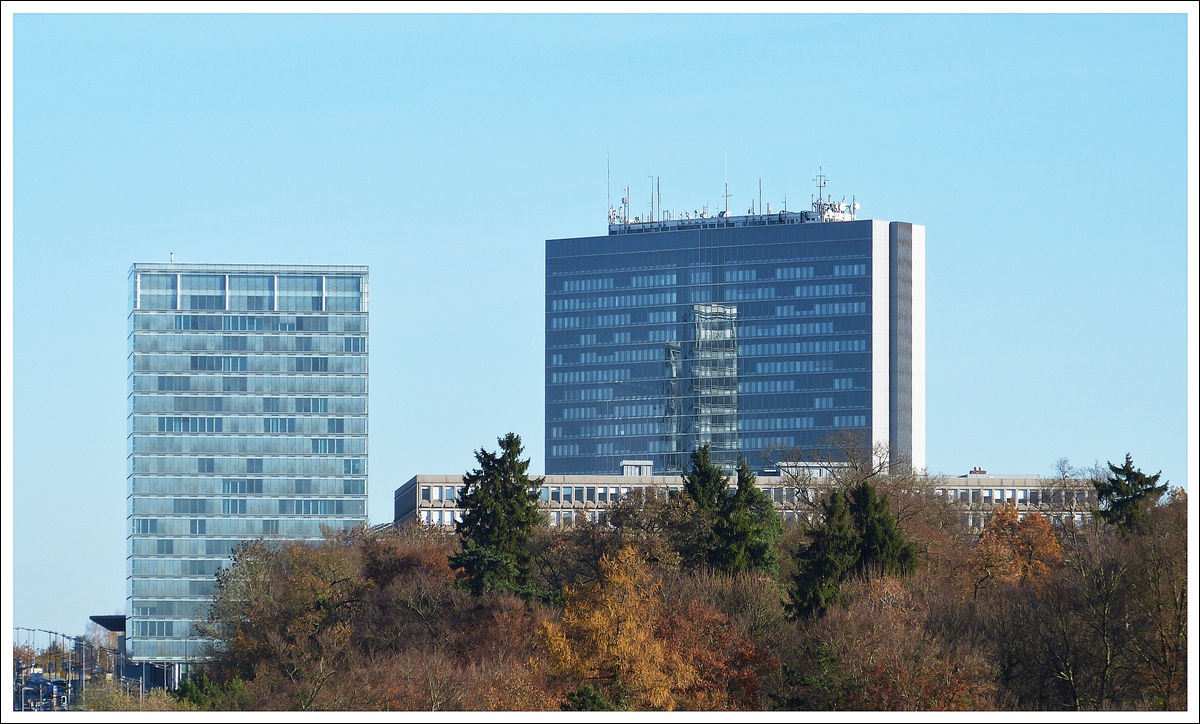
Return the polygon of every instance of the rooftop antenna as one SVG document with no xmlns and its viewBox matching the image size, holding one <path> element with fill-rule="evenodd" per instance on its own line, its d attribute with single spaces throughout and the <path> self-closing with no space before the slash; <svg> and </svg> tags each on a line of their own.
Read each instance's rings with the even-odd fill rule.
<svg viewBox="0 0 1200 724">
<path fill-rule="evenodd" d="M 653 222 L 654 220 L 655 198 L 655 185 L 654 187 L 655 177 L 653 176 L 648 176 L 651 182 L 650 205 L 650 221 Z"/>
<path fill-rule="evenodd" d="M 762 180 L 760 176 L 759 183 L 759 193 L 758 212 L 761 216 L 763 210 L 762 203 Z"/>
<path fill-rule="evenodd" d="M 612 210 L 611 201 L 611 192 L 610 188 L 611 182 L 611 174 L 609 153 L 606 149 L 606 201 L 608 210 Z"/>
<path fill-rule="evenodd" d="M 661 198 L 661 194 L 660 177 L 656 177 L 655 181 L 656 189 L 656 200 L 660 221 L 662 220 Z"/>
<path fill-rule="evenodd" d="M 724 202 L 724 213 L 725 217 L 728 217 L 728 200 L 730 195 L 728 191 L 728 170 L 727 151 L 725 154 L 725 181 Z"/>
<path fill-rule="evenodd" d="M 174 254 L 175 253 L 171 252 L 169 258 L 171 263 L 175 262 L 174 261 Z"/>
<path fill-rule="evenodd" d="M 823 199 L 823 190 L 827 187 L 828 179 L 823 173 L 823 168 L 819 165 L 819 174 L 813 179 L 816 183 L 817 187 L 817 199 Z"/>
</svg>

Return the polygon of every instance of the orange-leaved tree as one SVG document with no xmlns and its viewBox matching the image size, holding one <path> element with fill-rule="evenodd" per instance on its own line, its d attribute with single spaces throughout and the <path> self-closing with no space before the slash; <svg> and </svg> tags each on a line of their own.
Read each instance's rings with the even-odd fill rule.
<svg viewBox="0 0 1200 724">
<path fill-rule="evenodd" d="M 621 708 L 671 710 L 677 707 L 674 692 L 686 689 L 696 677 L 696 672 L 659 638 L 657 630 L 662 613 L 658 582 L 636 549 L 624 546 L 614 557 L 603 556 L 599 581 L 581 589 L 567 589 L 567 599 L 561 622 L 545 621 L 541 635 L 547 654 L 550 676 L 571 686 L 590 686 L 612 704 Z"/>
<path fill-rule="evenodd" d="M 975 574 L 975 593 L 994 582 L 1022 585 L 1037 581 L 1049 573 L 1052 567 L 1062 561 L 1062 548 L 1048 521 L 1036 511 L 1021 517 L 1012 501 L 996 507 L 983 532 L 970 561 Z"/>
</svg>

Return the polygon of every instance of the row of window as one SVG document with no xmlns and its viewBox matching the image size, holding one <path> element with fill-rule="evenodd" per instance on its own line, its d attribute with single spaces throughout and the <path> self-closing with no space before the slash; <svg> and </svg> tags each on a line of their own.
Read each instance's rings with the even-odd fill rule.
<svg viewBox="0 0 1200 724">
<path fill-rule="evenodd" d="M 677 304 L 677 294 L 673 292 L 638 294 L 585 298 L 578 298 L 556 299 L 551 300 L 551 312 L 566 311 L 631 307 L 663 306 Z"/>
<path fill-rule="evenodd" d="M 1096 492 L 1092 489 L 1062 490 L 1029 488 L 1021 489 L 976 489 L 938 489 L 935 494 L 963 504 L 978 505 L 997 505 L 1010 502 L 1016 505 L 1049 506 L 1082 506 L 1097 503 Z"/>
<path fill-rule="evenodd" d="M 244 459 L 244 472 L 251 474 L 261 474 L 265 471 L 276 474 L 336 474 L 339 466 L 343 475 L 362 475 L 363 459 L 343 459 L 340 466 L 336 465 L 337 461 L 321 460 L 298 460 L 287 457 L 271 458 L 270 469 L 267 469 L 262 458 L 254 458 Z M 136 455 L 131 459 L 134 473 L 178 473 L 191 472 L 195 464 L 195 472 L 204 473 L 213 473 L 217 471 L 217 458 L 165 457 L 157 457 Z M 222 457 L 222 472 L 234 472 L 233 468 L 241 467 L 239 457 Z M 137 490 L 139 477 L 134 476 L 133 481 L 134 490 Z M 298 465 L 305 470 L 295 469 Z M 315 467 L 320 470 L 310 470 Z"/>
<path fill-rule="evenodd" d="M 776 289 L 773 287 L 762 287 L 742 288 L 725 288 L 724 301 L 751 301 L 772 299 L 776 298 Z"/>
<path fill-rule="evenodd" d="M 356 479 L 267 478 L 221 478 L 221 495 L 261 495 L 264 491 L 276 494 L 285 492 L 297 495 L 335 495 L 335 491 L 344 495 L 363 495 L 366 486 L 365 480 Z M 191 493 L 191 495 L 217 495 L 216 479 L 185 480 L 173 479 L 164 480 L 160 490 L 153 491 L 158 495 L 168 495 L 173 492 Z M 138 496 L 140 501 L 149 501 L 149 492 L 143 492 L 143 496 Z M 176 514 L 186 513 L 186 509 L 177 509 Z"/>
<path fill-rule="evenodd" d="M 835 416 L 833 419 L 833 426 L 838 429 L 847 428 L 861 428 L 866 426 L 866 416 L 858 415 L 852 415 L 848 416 Z"/>
<path fill-rule="evenodd" d="M 329 413 L 329 398 L 293 398 L 265 397 L 261 399 L 262 411 L 266 413 L 283 412 L 288 404 L 292 405 L 296 413 Z M 177 397 L 170 398 L 174 411 L 224 411 L 231 399 L 220 397 Z M 187 388 L 188 377 L 159 377 L 159 389 L 163 391 L 178 391 L 178 388 Z M 144 398 L 134 397 L 134 408 L 138 408 L 138 400 L 143 400 L 143 407 L 149 402 L 163 399 L 154 397 Z M 244 403 L 249 401 L 240 398 L 238 402 Z"/>
<path fill-rule="evenodd" d="M 863 314 L 867 313 L 867 302 L 845 302 L 843 303 L 837 303 L 815 304 L 812 310 L 803 310 L 799 313 L 804 316 L 818 316 L 833 315 L 856 314 Z"/>
<path fill-rule="evenodd" d="M 161 433 L 221 433 L 225 431 L 224 419 L 217 417 L 157 417 L 157 431 Z M 297 433 L 296 418 L 262 418 L 262 432 L 269 434 L 280 434 Z M 345 434 L 345 420 L 341 418 L 327 418 L 325 426 L 327 434 Z M 230 432 L 239 432 L 231 429 Z"/>
<path fill-rule="evenodd" d="M 832 340 L 805 342 L 747 344 L 738 346 L 738 356 L 765 356 L 795 354 L 833 353 L 850 352 L 867 352 L 867 340 L 863 339 L 855 340 Z"/>
<path fill-rule="evenodd" d="M 322 316 L 255 316 L 233 315 L 175 315 L 174 329 L 178 331 L 237 331 L 326 332 L 330 330 L 329 318 Z M 343 320 L 343 325 L 350 320 Z"/>
<path fill-rule="evenodd" d="M 799 373 L 825 372 L 834 370 L 833 360 L 795 360 L 775 362 L 756 362 L 754 368 L 756 374 L 776 374 Z"/>
<path fill-rule="evenodd" d="M 575 292 L 608 290 L 614 288 L 614 278 L 600 278 L 602 279 L 564 280 L 562 284 L 562 292 Z M 662 274 L 640 275 L 631 277 L 631 287 L 672 286 L 677 283 L 677 276 L 674 272 Z M 814 266 L 778 267 L 774 269 L 774 278 L 781 280 L 814 278 Z M 730 269 L 724 271 L 723 278 L 725 283 L 751 282 L 759 280 L 758 269 Z M 833 276 L 840 277 L 865 275 L 867 271 L 867 264 L 850 264 L 833 266 Z M 691 285 L 712 283 L 712 270 L 700 270 L 689 272 L 689 281 Z"/>
<path fill-rule="evenodd" d="M 630 380 L 630 369 L 609 369 L 607 370 L 588 370 L 568 372 L 554 372 L 550 374 L 552 384 L 571 384 L 601 382 L 617 382 Z"/>
<path fill-rule="evenodd" d="M 365 455 L 367 451 L 367 439 L 364 434 L 346 438 L 307 438 L 307 434 L 294 436 L 253 434 L 234 434 L 227 430 L 223 433 L 213 433 L 202 435 L 158 434 L 140 434 L 131 436 L 129 448 L 136 458 L 151 455 L 179 454 L 204 455 L 321 455 L 345 453 L 355 455 Z M 310 475 L 308 470 L 281 470 Z M 135 472 L 150 472 L 141 470 L 135 467 Z"/>
<path fill-rule="evenodd" d="M 563 329 L 578 328 L 582 326 L 589 327 L 605 327 L 631 324 L 631 314 L 612 314 L 583 317 L 555 317 L 551 319 L 551 329 Z"/>
<path fill-rule="evenodd" d="M 660 348 L 652 349 L 616 350 L 608 354 L 602 354 L 595 352 L 579 352 L 579 364 L 603 364 L 648 361 L 660 361 L 665 359 L 665 350 Z M 552 354 L 550 361 L 552 366 L 565 364 L 563 354 Z"/>
<path fill-rule="evenodd" d="M 798 417 L 796 418 L 775 418 L 755 419 L 739 418 L 738 423 L 738 431 L 765 431 L 776 430 L 809 429 L 814 428 L 814 417 Z"/>
<path fill-rule="evenodd" d="M 855 285 L 851 283 L 844 284 L 816 285 L 796 286 L 795 291 L 795 297 L 810 297 L 843 296 L 855 294 Z"/>
<path fill-rule="evenodd" d="M 157 417 L 158 432 L 210 433 L 223 431 L 223 419 L 216 417 Z"/>
<path fill-rule="evenodd" d="M 296 376 L 272 374 L 263 374 L 250 377 L 178 376 L 159 376 L 135 375 L 133 388 L 138 392 L 154 391 L 233 392 L 282 395 L 295 394 L 338 394 L 361 395 L 366 394 L 366 377 L 365 373 L 344 372 L 337 376 Z"/>
</svg>

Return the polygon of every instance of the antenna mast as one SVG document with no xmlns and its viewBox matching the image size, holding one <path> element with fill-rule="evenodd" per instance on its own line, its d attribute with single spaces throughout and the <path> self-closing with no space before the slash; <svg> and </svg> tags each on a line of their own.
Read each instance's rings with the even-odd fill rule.
<svg viewBox="0 0 1200 724">
<path fill-rule="evenodd" d="M 727 152 L 725 155 L 725 180 L 724 189 L 725 187 L 724 196 L 724 216 L 728 218 L 728 201 L 729 197 L 728 186 L 728 171 Z"/>
<path fill-rule="evenodd" d="M 606 204 L 610 213 L 612 208 L 611 203 L 611 174 L 609 153 L 606 149 Z"/>
</svg>

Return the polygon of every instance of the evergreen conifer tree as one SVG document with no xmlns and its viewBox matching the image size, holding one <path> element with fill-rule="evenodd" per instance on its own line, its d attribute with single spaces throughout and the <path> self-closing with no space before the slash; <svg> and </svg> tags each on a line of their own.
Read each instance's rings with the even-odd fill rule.
<svg viewBox="0 0 1200 724">
<path fill-rule="evenodd" d="M 917 566 L 917 551 L 912 542 L 907 540 L 890 510 L 887 497 L 878 495 L 875 487 L 866 481 L 861 481 L 846 492 L 834 489 L 823 502 L 819 520 L 809 527 L 809 542 L 797 552 L 797 570 L 792 583 L 792 602 L 787 609 L 794 616 L 813 617 L 822 615 L 828 607 L 841 598 L 841 584 L 852 577 L 867 578 L 889 575 L 910 575 Z"/>
<path fill-rule="evenodd" d="M 480 448 L 475 454 L 479 467 L 464 477 L 459 504 L 464 512 L 458 531 L 463 540 L 462 549 L 449 558 L 451 567 L 462 569 L 461 579 L 464 585 L 477 595 L 485 591 L 514 589 L 527 584 L 531 558 L 527 544 L 542 517 L 537 504 L 536 487 L 542 483 L 540 479 L 530 479 L 527 473 L 531 461 L 520 459 L 523 452 L 520 437 L 512 432 L 497 440 L 500 447 L 496 455 Z"/>
<path fill-rule="evenodd" d="M 1093 481 L 1101 507 L 1098 513 L 1103 521 L 1116 526 L 1123 532 L 1140 532 L 1144 527 L 1144 520 L 1149 510 L 1153 508 L 1167 489 L 1167 484 L 1157 485 L 1161 472 L 1148 476 L 1133 466 L 1131 455 L 1127 454 L 1123 465 L 1119 467 L 1108 463 L 1111 473 L 1106 479 Z"/>
<path fill-rule="evenodd" d="M 849 490 L 850 511 L 859 535 L 859 555 L 854 567 L 854 573 L 863 577 L 881 577 L 888 574 L 909 575 L 915 570 L 917 559 L 916 549 L 912 542 L 906 540 L 889 508 L 887 495 L 878 496 L 874 486 L 864 481 Z"/>
<path fill-rule="evenodd" d="M 707 564 L 715 570 L 728 573 L 756 570 L 773 573 L 777 570 L 777 558 L 774 545 L 783 528 L 770 497 L 755 485 L 755 475 L 744 458 L 738 458 L 737 492 L 730 492 L 726 472 L 712 461 L 709 446 L 705 445 L 694 450 L 684 478 L 684 491 L 696 504 L 700 511 L 709 521 L 707 540 L 700 542 Z"/>
<path fill-rule="evenodd" d="M 729 573 L 760 571 L 773 575 L 777 572 L 778 564 L 775 543 L 782 531 L 782 523 L 770 496 L 756 485 L 756 477 L 744 457 L 739 457 L 736 494 L 727 495 L 714 528 L 716 543 L 713 562 L 716 569 Z"/>
<path fill-rule="evenodd" d="M 846 495 L 841 491 L 834 489 L 822 503 L 821 520 L 809 528 L 810 542 L 800 550 L 798 557 L 798 567 L 793 579 L 792 601 L 788 606 L 790 615 L 809 618 L 819 616 L 840 599 L 841 583 L 849 575 L 859 558 L 859 537 L 854 525 Z"/>
</svg>

